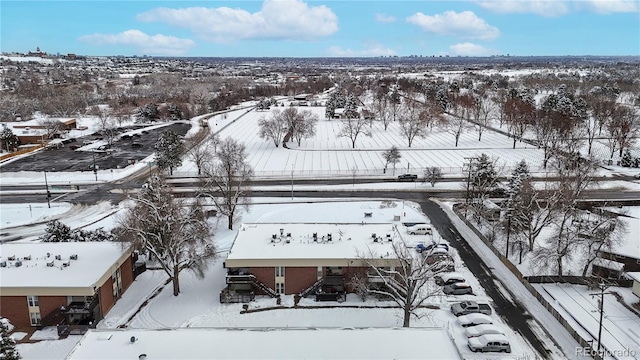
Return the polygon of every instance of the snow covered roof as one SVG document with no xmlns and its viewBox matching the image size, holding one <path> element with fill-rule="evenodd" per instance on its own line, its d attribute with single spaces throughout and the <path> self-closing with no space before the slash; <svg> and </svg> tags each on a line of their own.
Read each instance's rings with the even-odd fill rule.
<svg viewBox="0 0 640 360">
<path fill-rule="evenodd" d="M 629 272 L 625 274 L 632 279 L 637 282 L 640 282 L 640 272 Z"/>
<path fill-rule="evenodd" d="M 104 359 L 106 353 L 109 359 L 238 359 L 432 359 L 457 359 L 461 358 L 452 340 L 443 328 L 412 328 L 324 329 L 236 329 L 183 328 L 166 330 L 89 330 L 66 358 L 70 360 Z"/>
<path fill-rule="evenodd" d="M 106 275 L 110 276 L 113 271 L 124 262 L 129 255 L 131 251 L 123 249 L 120 243 L 104 242 L 78 242 L 66 243 L 13 243 L 0 245 L 0 266 L 3 262 L 6 267 L 0 267 L 0 287 L 4 294 L 11 289 L 19 292 L 21 288 L 91 288 L 101 285 L 97 282 Z"/>
<path fill-rule="evenodd" d="M 261 263 L 265 265 L 285 265 L 277 260 L 296 260 L 305 265 L 314 265 L 307 260 L 334 260 L 359 259 L 364 255 L 372 252 L 377 256 L 388 258 L 394 254 L 392 246 L 393 242 L 403 241 L 402 235 L 392 223 L 378 224 L 333 224 L 311 223 L 257 223 L 255 224 L 243 224 L 236 237 L 226 261 L 228 267 L 248 266 L 239 263 L 244 260 L 276 260 L 275 264 Z M 317 239 L 313 240 L 316 233 Z"/>
<path fill-rule="evenodd" d="M 619 271 L 622 271 L 624 267 L 624 264 L 619 262 L 614 261 L 598 257 L 596 258 L 595 258 L 592 264 L 603 268 Z"/>
</svg>

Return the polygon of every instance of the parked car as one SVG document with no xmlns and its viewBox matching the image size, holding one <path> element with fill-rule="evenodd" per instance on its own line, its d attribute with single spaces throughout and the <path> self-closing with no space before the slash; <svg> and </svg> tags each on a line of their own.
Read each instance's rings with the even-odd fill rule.
<svg viewBox="0 0 640 360">
<path fill-rule="evenodd" d="M 476 337 L 488 334 L 494 334 L 505 335 L 504 330 L 500 327 L 493 324 L 482 324 L 478 325 L 469 327 L 465 330 L 465 334 L 468 338 L 471 337 Z"/>
<path fill-rule="evenodd" d="M 471 313 L 473 314 L 463 315 L 457 318 L 457 322 L 463 327 L 467 327 L 485 324 L 493 324 L 493 321 L 491 317 L 487 315 L 479 313 Z"/>
<path fill-rule="evenodd" d="M 84 140 L 83 143 L 83 145 L 87 145 L 91 144 L 95 142 L 95 140 Z"/>
<path fill-rule="evenodd" d="M 458 295 L 473 294 L 473 292 L 471 286 L 465 282 L 459 282 L 444 286 L 443 289 L 444 294 L 451 295 Z"/>
<path fill-rule="evenodd" d="M 141 148 L 142 146 L 142 144 L 137 142 L 135 142 L 131 144 L 131 147 L 134 148 Z"/>
<path fill-rule="evenodd" d="M 424 235 L 428 234 L 431 235 L 432 233 L 432 229 L 430 225 L 422 224 L 420 225 L 415 225 L 407 228 L 407 233 L 411 235 Z"/>
<path fill-rule="evenodd" d="M 637 174 L 636 175 L 635 173 L 634 178 L 639 179 L 640 179 L 640 173 Z"/>
<path fill-rule="evenodd" d="M 473 337 L 468 339 L 468 346 L 471 351 L 476 352 L 503 352 L 510 353 L 511 351 L 510 345 L 508 339 L 504 335 L 496 334 L 487 334 L 477 337 Z"/>
<path fill-rule="evenodd" d="M 123 140 L 127 140 L 131 139 L 131 135 L 125 134 L 121 136 L 120 139 Z"/>
<path fill-rule="evenodd" d="M 448 285 L 459 282 L 465 282 L 465 279 L 463 275 L 459 273 L 455 272 L 448 272 L 450 273 L 446 273 L 440 274 L 435 276 L 435 281 L 437 285 L 443 286 Z"/>
<path fill-rule="evenodd" d="M 488 315 L 492 315 L 492 310 L 489 304 L 483 303 L 478 303 L 474 301 L 465 301 L 453 304 L 451 307 L 451 311 L 455 316 L 459 316 L 466 315 L 473 313 L 482 313 Z"/>
<path fill-rule="evenodd" d="M 398 181 L 405 181 L 414 182 L 417 180 L 418 176 L 415 174 L 403 174 L 398 176 Z"/>
<path fill-rule="evenodd" d="M 416 245 L 416 249 L 418 253 L 428 252 L 433 249 L 442 249 L 446 252 L 448 252 L 449 248 L 448 244 L 442 243 L 432 243 L 428 245 L 420 244 Z"/>
</svg>

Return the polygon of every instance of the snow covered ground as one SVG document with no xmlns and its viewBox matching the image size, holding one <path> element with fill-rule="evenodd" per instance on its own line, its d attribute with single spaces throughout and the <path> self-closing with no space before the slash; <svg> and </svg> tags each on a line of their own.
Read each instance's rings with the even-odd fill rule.
<svg viewBox="0 0 640 360">
<path fill-rule="evenodd" d="M 135 329 L 235 327 L 304 328 L 382 327 L 387 328 L 402 326 L 401 310 L 397 309 L 382 309 L 374 307 L 392 305 L 391 303 L 368 300 L 363 303 L 357 296 L 349 296 L 344 303 L 317 303 L 309 299 L 302 299 L 300 307 L 322 305 L 327 307 L 318 309 L 293 308 L 293 296 L 284 296 L 282 303 L 287 308 L 283 309 L 240 314 L 241 304 L 219 304 L 218 293 L 225 287 L 225 270 L 222 266 L 223 255 L 209 269 L 204 279 L 198 279 L 188 272 L 181 276 L 181 295 L 173 297 L 170 287 L 163 287 L 166 276 L 162 271 L 148 271 L 137 278 L 121 299 L 98 325 L 100 329 L 116 328 L 122 325 Z M 320 199 L 299 199 L 305 203 L 278 204 L 276 199 L 268 199 L 271 204 L 258 204 L 251 207 L 250 211 L 242 216 L 242 222 L 333 222 L 337 216 L 344 222 L 360 222 L 363 212 L 374 212 L 380 221 L 393 221 L 393 217 L 399 215 L 402 221 L 419 221 L 423 216 L 413 203 L 397 201 L 383 204 L 379 201 L 330 202 L 323 198 L 320 202 L 306 203 Z M 441 310 L 422 309 L 420 318 L 412 318 L 412 327 L 443 327 L 450 332 L 463 357 L 471 359 L 483 359 L 488 357 L 473 354 L 467 348 L 463 328 L 456 324 L 456 318 L 449 311 L 450 303 L 467 299 L 488 300 L 475 278 L 461 263 L 457 253 L 452 249 L 457 265 L 457 271 L 463 273 L 477 292 L 478 296 L 436 296 L 428 302 Z M 19 349 L 25 359 L 39 359 L 46 352 L 50 358 L 62 358 L 70 348 L 69 341 L 79 340 L 75 337 L 59 342 L 59 348 L 52 349 L 58 341 L 49 340 L 33 344 L 20 344 Z M 493 315 L 494 321 L 505 328 L 513 350 L 511 356 L 517 358 L 530 358 L 536 354 L 521 336 L 509 329 L 499 317 Z M 225 229 L 223 222 L 214 235 L 215 242 L 222 254 L 231 247 L 235 233 Z M 271 307 L 276 305 L 274 299 L 263 297 L 250 304 L 250 309 Z M 36 337 L 49 338 L 50 332 L 45 331 Z M 145 300 L 153 298 L 135 314 Z M 102 224 L 109 228 L 106 218 Z M 52 355 L 65 353 L 61 357 Z"/>
</svg>

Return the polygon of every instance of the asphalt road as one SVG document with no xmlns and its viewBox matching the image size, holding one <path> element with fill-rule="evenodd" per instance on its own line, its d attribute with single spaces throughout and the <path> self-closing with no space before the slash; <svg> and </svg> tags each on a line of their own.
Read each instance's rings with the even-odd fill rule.
<svg viewBox="0 0 640 360">
<path fill-rule="evenodd" d="M 479 281 L 486 293 L 493 301 L 495 313 L 502 317 L 505 322 L 513 329 L 520 333 L 543 358 L 549 358 L 550 353 L 546 346 L 536 335 L 531 329 L 529 322 L 535 321 L 522 305 L 518 302 L 513 302 L 501 292 L 501 288 L 507 291 L 505 286 L 497 286 L 500 280 L 495 278 L 491 271 L 483 261 L 472 249 L 466 241 L 455 228 L 448 217 L 438 205 L 431 201 L 426 200 L 419 202 L 423 212 L 430 218 L 432 224 L 437 230 L 440 235 L 445 239 L 455 248 L 467 267 Z M 516 294 L 510 294 L 510 298 L 517 299 Z"/>
</svg>

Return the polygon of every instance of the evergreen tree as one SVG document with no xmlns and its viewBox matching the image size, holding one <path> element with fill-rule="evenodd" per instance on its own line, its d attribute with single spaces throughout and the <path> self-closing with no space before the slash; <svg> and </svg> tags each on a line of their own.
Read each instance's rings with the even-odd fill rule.
<svg viewBox="0 0 640 360">
<path fill-rule="evenodd" d="M 476 162 L 472 165 L 471 176 L 472 196 L 480 201 L 476 203 L 482 203 L 482 199 L 486 198 L 493 190 L 495 190 L 498 184 L 498 174 L 495 168 L 494 162 L 487 154 L 483 153 L 476 160 Z"/>
<path fill-rule="evenodd" d="M 170 130 L 165 130 L 160 136 L 155 145 L 156 155 L 155 159 L 158 167 L 163 170 L 169 169 L 171 175 L 174 169 L 182 164 L 181 156 L 184 150 L 183 144 L 179 136 L 174 132 Z"/>
<path fill-rule="evenodd" d="M 518 187 L 522 181 L 530 178 L 531 177 L 528 165 L 526 161 L 523 158 L 516 166 L 512 173 L 510 180 L 509 178 L 508 188 L 507 190 L 509 194 L 516 191 Z"/>
<path fill-rule="evenodd" d="M 626 149 L 620 161 L 620 165 L 623 167 L 632 167 L 634 164 L 634 160 L 629 149 Z"/>
<path fill-rule="evenodd" d="M 350 95 L 346 98 L 345 107 L 345 115 L 346 117 L 351 119 L 359 117 L 359 114 L 357 108 L 357 101 L 354 95 L 352 94 L 348 94 Z"/>
<path fill-rule="evenodd" d="M 15 340 L 9 336 L 9 331 L 6 325 L 2 322 L 0 322 L 1 339 L 0 340 L 0 359 L 5 360 L 18 360 L 22 358 L 15 347 Z"/>
<path fill-rule="evenodd" d="M 18 137 L 13 133 L 12 129 L 3 124 L 2 129 L 0 132 L 0 149 L 4 149 L 10 152 L 15 148 L 17 148 L 20 144 Z"/>
<path fill-rule="evenodd" d="M 45 232 L 40 239 L 44 242 L 67 242 L 72 241 L 74 237 L 71 228 L 67 225 L 57 220 L 52 220 L 47 223 L 46 227 Z"/>
</svg>

